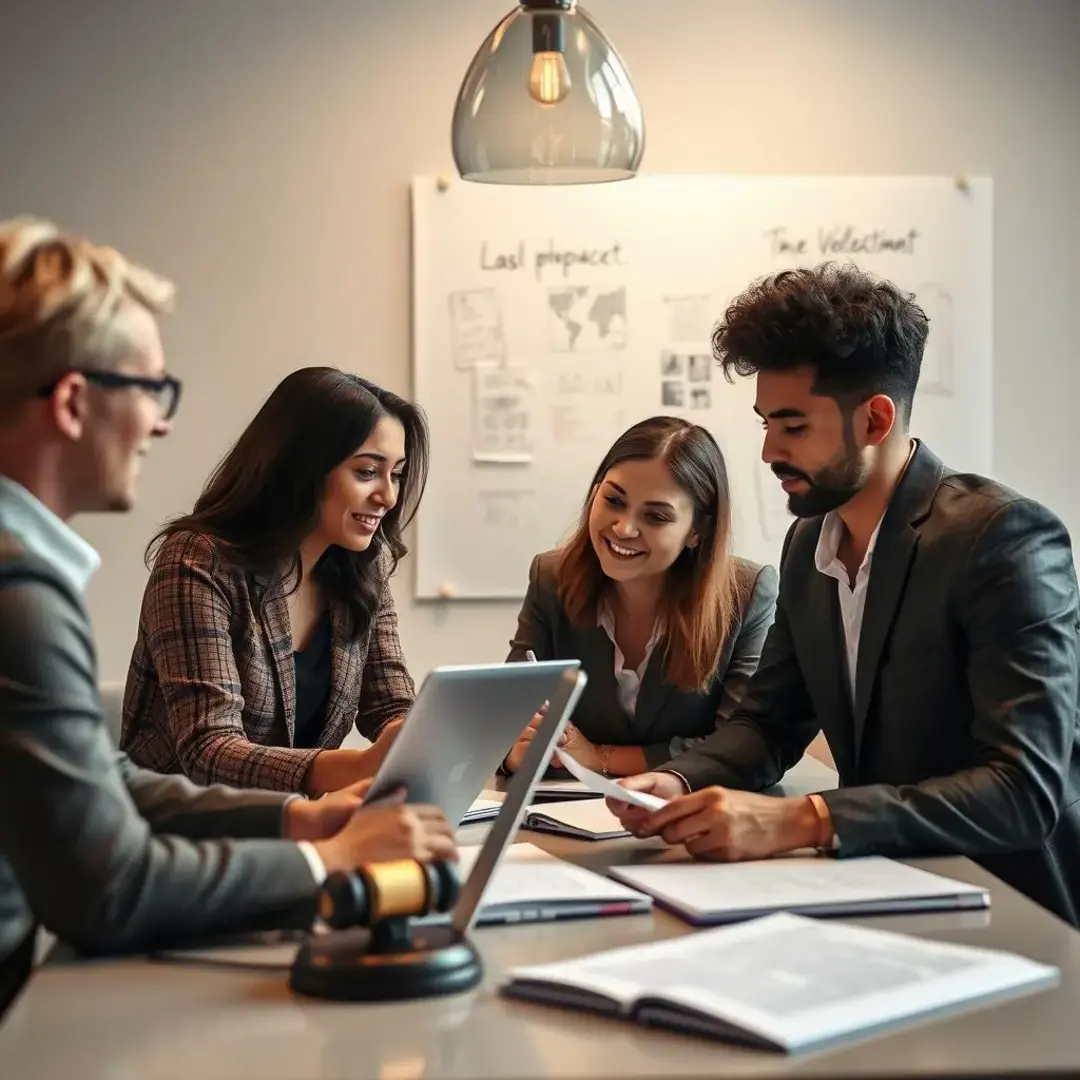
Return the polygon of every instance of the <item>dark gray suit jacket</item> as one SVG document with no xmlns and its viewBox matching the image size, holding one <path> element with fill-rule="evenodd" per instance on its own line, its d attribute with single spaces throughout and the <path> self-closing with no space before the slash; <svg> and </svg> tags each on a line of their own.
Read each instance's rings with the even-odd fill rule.
<svg viewBox="0 0 1080 1080">
<path fill-rule="evenodd" d="M 715 736 L 672 763 L 697 788 L 713 783 L 758 791 L 774 783 L 798 760 L 819 728 L 823 729 L 839 769 L 841 789 L 824 793 L 843 855 L 952 853 L 969 857 L 1075 925 L 1080 921 L 1080 752 L 1078 748 L 1078 590 L 1069 536 L 1061 521 L 1042 506 L 982 477 L 951 472 L 920 443 L 887 511 L 876 542 L 859 645 L 853 709 L 845 673 L 837 582 L 815 570 L 814 554 L 823 518 L 796 522 L 785 543 L 776 619 L 741 709 Z"/>
<path fill-rule="evenodd" d="M 83 602 L 68 582 L 44 561 L 23 551 L 9 534 L 0 533 L 0 1012 L 25 971 L 29 955 L 27 943 L 38 923 L 85 952 L 137 951 L 190 937 L 262 928 L 310 926 L 316 891 L 308 863 L 295 843 L 280 838 L 285 794 L 199 787 L 180 777 L 166 777 L 136 768 L 112 746 L 101 711 L 96 682 L 96 658 Z"/>
<path fill-rule="evenodd" d="M 712 683 L 706 693 L 682 692 L 664 680 L 663 641 L 655 648 L 642 680 L 635 715 L 630 718 L 617 702 L 613 644 L 605 631 L 598 626 L 585 629 L 574 628 L 558 598 L 556 580 L 557 550 L 537 555 L 530 566 L 529 584 L 507 660 L 522 661 L 531 647 L 538 659 L 580 659 L 588 680 L 572 721 L 593 744 L 641 745 L 650 768 L 658 768 L 683 748 L 714 732 L 719 724 L 725 722 L 741 701 L 748 679 L 758 662 L 763 642 L 773 619 L 778 575 L 772 567 L 759 567 L 743 560 L 736 561 L 744 596 L 748 598 L 726 643 Z"/>
</svg>

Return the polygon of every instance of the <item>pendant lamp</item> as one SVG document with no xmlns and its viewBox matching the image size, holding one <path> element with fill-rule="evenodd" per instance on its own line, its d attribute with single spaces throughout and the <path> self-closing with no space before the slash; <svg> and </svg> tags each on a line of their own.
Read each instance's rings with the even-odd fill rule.
<svg viewBox="0 0 1080 1080">
<path fill-rule="evenodd" d="M 626 179 L 636 174 L 644 149 L 643 113 L 622 59 L 592 18 L 573 0 L 524 0 L 491 31 L 467 70 L 456 101 L 452 127 L 452 147 L 457 170 L 465 180 L 499 184 L 584 184 Z"/>
</svg>

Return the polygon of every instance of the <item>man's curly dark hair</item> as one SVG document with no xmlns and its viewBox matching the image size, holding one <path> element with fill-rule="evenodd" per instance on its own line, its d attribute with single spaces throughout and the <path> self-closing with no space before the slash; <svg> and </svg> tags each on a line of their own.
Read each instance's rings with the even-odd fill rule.
<svg viewBox="0 0 1080 1080">
<path fill-rule="evenodd" d="M 828 262 L 812 268 L 790 269 L 758 280 L 732 302 L 712 332 L 712 350 L 730 382 L 733 373 L 747 377 L 760 371 L 777 372 L 808 365 L 816 369 L 814 392 L 835 397 L 845 410 L 880 392 L 893 399 L 904 425 L 908 424 L 930 322 L 911 294 L 852 265 Z"/>
</svg>

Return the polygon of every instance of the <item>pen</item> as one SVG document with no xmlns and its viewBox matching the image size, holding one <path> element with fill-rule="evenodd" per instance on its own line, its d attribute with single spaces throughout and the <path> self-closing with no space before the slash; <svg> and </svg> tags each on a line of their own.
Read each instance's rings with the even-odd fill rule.
<svg viewBox="0 0 1080 1080">
<path fill-rule="evenodd" d="M 526 661 L 532 663 L 539 663 L 535 653 L 532 649 L 526 649 Z M 545 714 L 549 703 L 546 699 L 538 711 L 542 714 Z M 565 742 L 565 736 L 561 736 L 559 745 L 563 745 Z"/>
</svg>

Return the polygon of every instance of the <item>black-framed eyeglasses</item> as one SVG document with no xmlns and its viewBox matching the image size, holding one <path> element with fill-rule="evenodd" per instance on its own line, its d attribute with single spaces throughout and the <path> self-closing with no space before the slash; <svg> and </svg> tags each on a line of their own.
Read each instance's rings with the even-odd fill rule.
<svg viewBox="0 0 1080 1080">
<path fill-rule="evenodd" d="M 69 374 L 79 374 L 88 380 L 106 388 L 117 389 L 135 387 L 151 395 L 158 404 L 164 420 L 170 420 L 176 414 L 181 394 L 182 384 L 180 380 L 172 376 L 167 375 L 157 379 L 145 376 L 137 376 L 119 372 L 93 369 L 72 369 L 46 386 L 41 387 L 38 391 L 38 396 L 45 397 L 51 395 L 63 377 Z"/>
</svg>

